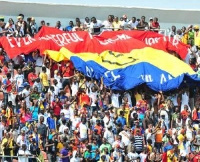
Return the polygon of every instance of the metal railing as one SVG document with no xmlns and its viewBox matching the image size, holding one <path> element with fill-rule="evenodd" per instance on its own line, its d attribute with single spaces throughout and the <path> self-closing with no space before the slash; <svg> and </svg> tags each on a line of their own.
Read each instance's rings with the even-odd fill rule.
<svg viewBox="0 0 200 162">
<path fill-rule="evenodd" d="M 41 161 L 38 157 L 32 156 L 12 156 L 4 155 L 0 155 L 1 161 L 2 162 L 6 162 L 6 158 L 12 159 L 10 160 L 13 161 L 13 159 L 18 159 L 19 157 L 23 158 L 27 158 L 28 160 L 31 159 L 35 159 L 38 161 L 36 162 L 41 162 Z"/>
</svg>

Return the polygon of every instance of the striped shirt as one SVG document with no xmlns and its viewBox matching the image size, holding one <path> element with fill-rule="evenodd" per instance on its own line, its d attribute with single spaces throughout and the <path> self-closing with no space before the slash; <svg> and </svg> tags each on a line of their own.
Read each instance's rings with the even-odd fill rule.
<svg viewBox="0 0 200 162">
<path fill-rule="evenodd" d="M 134 136 L 135 140 L 134 145 L 135 145 L 136 153 L 138 151 L 142 151 L 143 149 L 143 137 L 141 136 Z"/>
</svg>

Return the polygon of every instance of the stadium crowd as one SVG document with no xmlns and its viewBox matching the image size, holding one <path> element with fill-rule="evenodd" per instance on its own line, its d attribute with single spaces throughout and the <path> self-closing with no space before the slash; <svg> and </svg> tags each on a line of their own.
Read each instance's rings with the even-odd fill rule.
<svg viewBox="0 0 200 162">
<path fill-rule="evenodd" d="M 168 92 L 155 92 L 149 89 L 146 85 L 141 85 L 128 91 L 117 91 L 108 89 L 103 85 L 102 81 L 95 80 L 84 76 L 75 69 L 71 61 L 63 61 L 58 63 L 48 58 L 44 58 L 40 56 L 39 51 L 35 51 L 27 55 L 20 55 L 13 59 L 9 59 L 4 50 L 0 48 L 0 82 L 1 86 L 0 99 L 0 125 L 1 157 L 3 161 L 36 162 L 36 157 L 41 161 L 45 161 L 54 162 L 58 161 L 65 162 L 79 162 L 83 161 L 102 162 L 122 161 L 133 162 L 198 162 L 200 159 L 200 127 L 199 123 L 200 119 L 200 90 L 198 86 L 185 83 L 180 87 L 175 90 Z M 85 22 L 81 22 L 79 18 L 75 19 L 75 26 L 72 20 L 66 28 L 62 27 L 61 22 L 57 22 L 55 27 L 61 30 L 68 31 L 75 31 L 86 30 L 93 34 L 97 34 L 102 30 L 152 30 L 158 33 L 160 26 L 158 22 L 158 18 L 150 18 L 148 23 L 143 15 L 140 19 L 133 17 L 129 21 L 125 14 L 120 19 L 115 16 L 109 15 L 107 20 L 102 22 L 93 17 L 90 19 L 86 17 Z M 3 17 L 0 18 L 0 33 L 7 36 L 22 37 L 28 34 L 33 36 L 45 25 L 51 25 L 44 22 L 46 21 L 41 21 L 41 26 L 38 27 L 33 17 L 24 21 L 24 15 L 20 14 L 15 22 L 10 18 L 6 24 Z M 172 26 L 170 34 L 171 37 L 176 37 L 184 43 L 191 45 L 189 53 L 189 64 L 197 72 L 200 63 L 200 59 L 198 50 L 200 46 L 199 26 L 191 26 L 176 30 L 176 26 Z"/>
</svg>

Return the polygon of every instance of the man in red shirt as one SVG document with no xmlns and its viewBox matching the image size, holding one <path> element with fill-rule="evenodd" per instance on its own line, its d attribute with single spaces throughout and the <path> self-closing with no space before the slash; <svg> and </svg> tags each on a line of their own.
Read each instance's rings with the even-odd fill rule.
<svg viewBox="0 0 200 162">
<path fill-rule="evenodd" d="M 35 69 L 33 68 L 31 73 L 28 74 L 28 81 L 31 87 L 32 85 L 33 87 L 33 85 L 35 81 L 38 77 L 39 76 L 35 73 Z"/>
<path fill-rule="evenodd" d="M 66 63 L 65 61 L 63 66 L 62 64 L 61 72 L 62 70 L 63 82 L 63 90 L 65 88 L 68 83 L 69 86 L 70 82 L 70 78 L 74 76 L 74 67 L 72 62 L 68 61 Z"/>
<path fill-rule="evenodd" d="M 159 32 L 158 31 L 160 28 L 160 26 L 158 22 L 158 18 L 156 17 L 155 17 L 152 23 L 151 29 L 155 30 L 155 32 Z"/>
<path fill-rule="evenodd" d="M 62 105 L 58 97 L 56 97 L 55 102 L 52 102 L 53 112 L 57 119 L 58 121 L 60 117 L 60 113 L 61 111 Z"/>
<path fill-rule="evenodd" d="M 91 105 L 91 101 L 89 96 L 88 96 L 84 90 L 82 90 L 82 91 L 79 95 L 79 103 L 81 106 L 85 105 L 90 106 Z"/>
</svg>

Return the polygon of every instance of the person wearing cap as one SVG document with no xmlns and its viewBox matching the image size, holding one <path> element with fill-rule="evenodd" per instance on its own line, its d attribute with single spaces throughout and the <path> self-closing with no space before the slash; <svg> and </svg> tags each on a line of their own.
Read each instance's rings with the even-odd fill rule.
<svg viewBox="0 0 200 162">
<path fill-rule="evenodd" d="M 127 15 L 123 15 L 120 19 L 121 24 L 122 28 L 122 29 L 126 30 L 128 25 L 129 20 L 128 19 Z M 121 18 L 122 18 L 122 19 L 121 20 Z"/>
<path fill-rule="evenodd" d="M 32 34 L 33 36 L 37 33 L 38 29 L 36 22 L 35 23 L 35 18 L 33 17 L 31 17 L 30 27 L 31 27 Z"/>
<path fill-rule="evenodd" d="M 198 47 L 196 48 L 200 48 L 200 36 L 199 27 L 200 26 L 196 25 L 193 27 L 194 31 L 194 45 Z"/>
<path fill-rule="evenodd" d="M 148 24 L 150 29 L 151 29 L 153 21 L 153 18 L 151 16 L 149 19 L 149 23 Z"/>
</svg>

